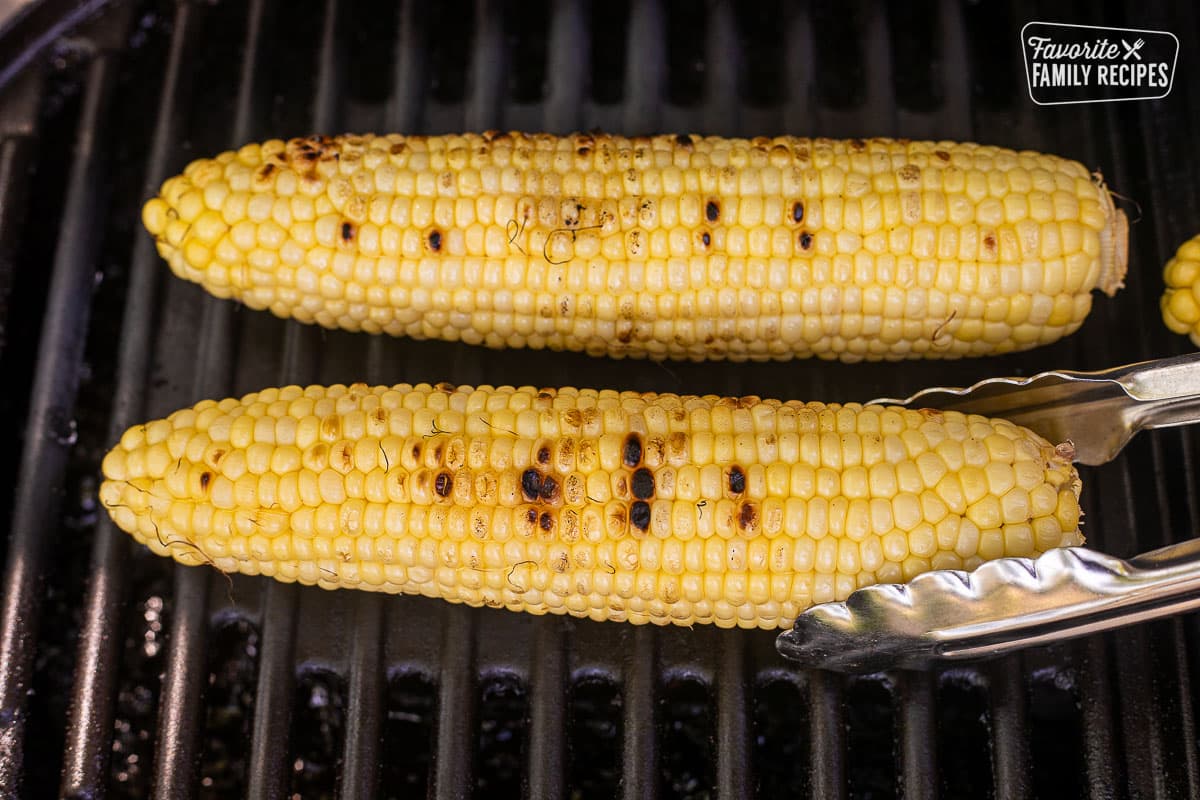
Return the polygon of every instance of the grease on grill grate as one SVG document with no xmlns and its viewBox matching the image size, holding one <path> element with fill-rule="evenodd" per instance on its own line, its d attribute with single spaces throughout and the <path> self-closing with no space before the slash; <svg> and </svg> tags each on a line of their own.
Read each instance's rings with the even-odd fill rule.
<svg viewBox="0 0 1200 800">
<path fill-rule="evenodd" d="M 378 35 L 382 31 L 393 31 L 397 29 L 399 4 L 385 0 L 359 0 L 347 9 L 349 18 L 343 27 L 350 29 L 344 34 L 349 41 L 346 82 L 349 100 L 366 104 L 384 104 L 392 94 L 392 54 L 391 37 Z"/>
<path fill-rule="evenodd" d="M 893 688 L 888 680 L 875 676 L 848 679 L 845 692 L 847 736 L 848 792 L 850 797 L 865 800 L 882 800 L 896 796 L 895 772 L 896 754 Z"/>
<path fill-rule="evenodd" d="M 465 95 L 470 51 L 475 31 L 475 4 L 464 0 L 448 0 L 432 4 L 429 16 L 428 40 L 429 44 L 428 57 L 430 66 L 432 99 L 440 103 L 451 103 L 461 101 Z"/>
<path fill-rule="evenodd" d="M 142 568 L 133 570 L 134 580 L 121 629 L 126 631 L 117 690 L 110 776 L 108 788 L 111 795 L 132 800 L 149 797 L 155 748 L 155 725 L 159 696 L 159 677 L 166 663 L 165 631 L 169 629 L 172 609 L 169 574 L 144 562 L 160 560 L 147 553 L 136 556 Z"/>
<path fill-rule="evenodd" d="M 609 0 L 591 4 L 589 26 L 592 37 L 590 52 L 591 94 L 597 104 L 610 105 L 621 102 L 625 81 L 625 65 L 629 19 L 629 0 Z"/>
<path fill-rule="evenodd" d="M 992 784 L 992 764 L 989 750 L 990 726 L 987 704 L 987 688 L 973 673 L 951 672 L 945 675 L 939 683 L 937 698 L 939 713 L 936 731 L 942 793 L 947 797 L 986 796 Z"/>
<path fill-rule="evenodd" d="M 259 633 L 249 621 L 239 616 L 217 622 L 208 638 L 209 676 L 205 697 L 206 713 L 204 722 L 203 751 L 200 773 L 200 798 L 223 798 L 244 794 L 255 701 Z"/>
<path fill-rule="evenodd" d="M 504 14 L 503 25 L 510 61 L 508 65 L 508 96 L 514 103 L 532 103 L 542 99 L 545 91 L 548 27 L 551 14 L 551 8 L 548 0 L 523 0 L 521 14 Z"/>
<path fill-rule="evenodd" d="M 946 24 L 937 12 L 938 0 L 913 0 L 903 8 L 895 7 L 889 15 L 893 68 L 893 87 L 898 107 L 914 111 L 935 111 L 941 106 L 944 98 L 943 83 L 944 67 L 941 50 L 942 26 Z"/>
<path fill-rule="evenodd" d="M 482 797 L 519 795 L 525 763 L 529 718 L 527 689 L 516 675 L 505 672 L 498 672 L 484 677 L 479 688 L 478 735 L 476 743 L 476 793 Z"/>
<path fill-rule="evenodd" d="M 1011 8 L 1006 3 L 964 3 L 964 24 L 972 44 L 967 56 L 971 63 L 972 91 L 976 104 L 988 109 L 1008 109 L 1025 91 L 1019 60 L 1020 54 L 1010 41 L 993 33 L 998 30 L 1015 30 L 1016 21 Z"/>
<path fill-rule="evenodd" d="M 808 760 L 808 741 L 809 717 L 806 696 L 796 677 L 772 676 L 756 685 L 753 697 L 753 765 L 758 784 L 758 792 L 760 797 L 806 797 L 811 793 L 810 766 Z"/>
<path fill-rule="evenodd" d="M 301 670 L 296 680 L 288 756 L 291 767 L 290 790 L 292 794 L 310 800 L 332 800 L 336 795 L 337 768 L 340 757 L 345 728 L 346 687 L 343 678 L 324 668 L 309 667 Z"/>
<path fill-rule="evenodd" d="M 669 0 L 666 4 L 667 28 L 672 32 L 667 43 L 667 98 L 672 104 L 685 107 L 698 105 L 704 100 L 706 60 L 705 48 L 708 20 L 706 15 L 697 12 L 695 0 Z"/>
<path fill-rule="evenodd" d="M 1056 668 L 1047 668 L 1033 672 L 1029 685 L 1029 717 L 1031 737 L 1030 749 L 1033 756 L 1033 785 L 1036 796 L 1065 798 L 1084 796 L 1082 778 L 1084 771 L 1080 700 L 1075 680 L 1069 672 Z"/>
<path fill-rule="evenodd" d="M 406 671 L 391 676 L 387 684 L 386 719 L 383 730 L 381 789 L 383 796 L 389 800 L 425 796 L 428 788 L 434 726 L 436 718 L 436 688 L 432 680 L 422 674 Z"/>
<path fill-rule="evenodd" d="M 581 675 L 572 685 L 569 700 L 569 715 L 567 735 L 569 743 L 567 784 L 571 789 L 572 800 L 603 800 L 617 796 L 619 790 L 622 737 L 622 697 L 619 684 L 602 674 Z"/>
<path fill-rule="evenodd" d="M 822 104 L 832 109 L 854 109 L 862 105 L 866 98 L 866 65 L 863 42 L 867 11 L 859 0 L 822 0 L 812 6 L 812 22 L 814 33 L 816 84 L 817 94 Z"/>
<path fill-rule="evenodd" d="M 774 108 L 787 99 L 784 53 L 786 26 L 780 23 L 785 18 L 782 4 L 777 0 L 758 0 L 757 2 L 736 4 L 735 15 L 742 57 L 742 67 L 739 85 L 740 94 L 748 106 L 762 108 Z"/>
<path fill-rule="evenodd" d="M 665 796 L 698 800 L 711 797 L 715 778 L 714 770 L 715 760 L 714 732 L 715 712 L 712 695 L 708 686 L 696 677 L 686 676 L 669 676 L 663 682 L 658 703 L 658 723 L 661 746 L 660 765 L 660 785 Z"/>
</svg>

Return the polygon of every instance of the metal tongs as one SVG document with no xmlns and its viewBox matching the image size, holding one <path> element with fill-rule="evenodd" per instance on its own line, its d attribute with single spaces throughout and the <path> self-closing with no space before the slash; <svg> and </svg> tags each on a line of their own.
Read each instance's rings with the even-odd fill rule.
<svg viewBox="0 0 1200 800">
<path fill-rule="evenodd" d="M 882 584 L 857 590 L 845 601 L 816 605 L 798 617 L 793 629 L 778 636 L 776 646 L 782 655 L 808 666 L 848 672 L 868 672 L 891 668 L 929 668 L 942 661 L 991 656 L 1034 645 L 1045 644 L 1200 608 L 1200 537 L 1123 560 L 1081 547 L 1053 549 L 1036 558 L 1003 558 L 983 564 L 972 572 L 946 570 L 927 572 L 903 584 Z M 871 403 L 955 410 L 1001 417 L 1031 429 L 1053 442 L 1073 442 L 1076 462 L 1095 466 L 1112 460 L 1138 431 L 1200 422 L 1200 353 L 1092 372 L 1052 371 L 1025 378 L 994 378 L 964 389 L 933 387 L 903 399 L 880 398 Z"/>
</svg>

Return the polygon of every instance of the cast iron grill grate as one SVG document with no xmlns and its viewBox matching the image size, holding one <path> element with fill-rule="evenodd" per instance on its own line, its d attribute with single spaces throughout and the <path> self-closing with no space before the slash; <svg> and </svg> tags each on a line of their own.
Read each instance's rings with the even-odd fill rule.
<svg viewBox="0 0 1200 800">
<path fill-rule="evenodd" d="M 0 791 L 11 797 L 407 797 L 411 796 L 652 797 L 1179 797 L 1200 795 L 1193 678 L 1200 632 L 1195 615 L 937 675 L 891 674 L 852 679 L 792 670 L 774 654 L 771 634 L 638 628 L 475 611 L 419 599 L 325 592 L 174 567 L 135 548 L 98 513 L 93 498 L 100 455 L 124 426 L 208 397 L 288 382 L 419 381 L 563 383 L 848 400 L 1065 365 L 1093 368 L 1183 351 L 1157 320 L 1158 266 L 1200 219 L 1194 134 L 1200 131 L 1200 89 L 1184 71 L 1171 96 L 1160 102 L 1037 110 L 1025 98 L 1015 32 L 1038 8 L 928 0 L 903 13 L 866 0 L 848 3 L 502 2 L 179 1 L 113 2 L 83 24 L 67 19 L 68 3 L 48 2 L 0 41 L 12 59 L 46 30 L 53 44 L 0 89 L 0 412 L 9 420 L 0 437 L 0 505 L 6 563 L 0 590 Z M 1063 343 L 1021 356 L 953 364 L 660 366 L 322 333 L 209 299 L 197 288 L 168 278 L 137 222 L 141 200 L 191 158 L 256 138 L 348 130 L 445 131 L 488 127 L 899 136 L 974 139 L 1064 153 L 1105 169 L 1109 183 L 1140 202 L 1145 221 L 1133 228 L 1130 286 L 1114 301 L 1102 301 L 1083 331 Z M 1195 431 L 1141 436 L 1117 463 L 1085 474 L 1089 537 L 1097 547 L 1124 555 L 1190 536 L 1200 528 Z M 1167 29 L 1179 35 L 1184 60 L 1200 45 L 1194 11 L 1078 3 L 1063 16 L 1076 22 Z"/>
</svg>

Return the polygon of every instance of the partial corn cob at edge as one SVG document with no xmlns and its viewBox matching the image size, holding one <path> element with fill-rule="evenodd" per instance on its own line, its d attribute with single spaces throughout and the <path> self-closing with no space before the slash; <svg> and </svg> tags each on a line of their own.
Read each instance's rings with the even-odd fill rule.
<svg viewBox="0 0 1200 800">
<path fill-rule="evenodd" d="M 175 274 L 249 306 L 325 327 L 505 347 L 528 347 L 649 358 L 759 360 L 814 356 L 844 360 L 960 357 L 1020 350 L 1056 340 L 1080 327 L 1090 309 L 1093 289 L 1115 294 L 1125 274 L 1127 224 L 1101 180 L 1077 161 L 968 143 L 795 138 L 729 139 L 681 135 L 630 139 L 597 133 L 566 136 L 486 133 L 436 136 L 344 136 L 268 141 L 193 162 L 144 206 L 143 220 Z"/>
<path fill-rule="evenodd" d="M 1079 544 L 1079 482 L 1069 445 L 1057 447 L 1009 422 L 958 413 L 739 398 L 564 389 L 453 387 L 445 384 L 369 388 L 365 385 L 269 389 L 237 399 L 208 401 L 127 431 L 104 460 L 100 498 L 117 524 L 155 552 L 183 562 L 312 585 L 425 595 L 473 605 L 642 623 L 776 628 L 790 625 L 801 610 L 876 582 L 901 582 L 929 569 L 969 568 L 1000 556 L 1033 556 L 1051 547 Z"/>
<path fill-rule="evenodd" d="M 1182 244 L 1164 267 L 1163 276 L 1166 287 L 1160 302 L 1161 313 L 1165 324 L 1172 332 L 1188 335 L 1195 346 L 1200 348 L 1200 234 Z"/>
</svg>

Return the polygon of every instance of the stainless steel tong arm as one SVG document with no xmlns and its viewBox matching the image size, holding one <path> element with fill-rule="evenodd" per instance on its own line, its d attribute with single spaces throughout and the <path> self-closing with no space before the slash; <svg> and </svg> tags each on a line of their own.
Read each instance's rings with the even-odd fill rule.
<svg viewBox="0 0 1200 800">
<path fill-rule="evenodd" d="M 925 573 L 904 584 L 884 584 L 857 590 L 845 603 L 822 603 L 800 616 L 793 629 L 777 637 L 779 653 L 810 666 L 852 672 L 869 672 L 887 668 L 925 668 L 938 661 L 984 657 L 1079 636 L 1200 608 L 1200 540 L 1193 539 L 1124 561 L 1086 548 L 1055 548 L 1037 559 L 1009 558 L 987 562 L 971 573 L 949 570 Z"/>
<path fill-rule="evenodd" d="M 897 667 L 922 668 L 939 661 L 980 657 L 1070 638 L 1200 608 L 1200 539 L 1193 539 L 1124 560 L 1083 548 L 1057 548 L 1036 559 L 1008 558 L 987 562 L 972 572 L 949 570 L 927 572 L 904 584 L 884 584 L 857 590 L 845 602 L 825 603 L 809 609 L 776 642 L 780 653 L 809 666 L 858 672 Z M 886 398 L 871 402 L 955 410 L 1002 417 L 1032 429 L 1054 443 L 1074 442 L 1076 461 L 1095 465 L 1110 461 L 1137 431 L 1200 422 L 1200 357 L 1199 353 L 1092 372 L 1055 371 L 1024 378 L 996 378 L 963 389 L 933 388 L 901 400 Z"/>
<path fill-rule="evenodd" d="M 903 399 L 879 398 L 871 403 L 956 410 L 1003 418 L 1029 428 L 1055 443 L 1071 440 L 1076 447 L 1076 462 L 1094 466 L 1111 460 L 1137 431 L 1200 422 L 1200 352 L 1181 356 L 1133 364 L 1097 372 L 1051 371 L 1028 377 L 991 378 L 965 388 L 933 387 Z"/>
</svg>

